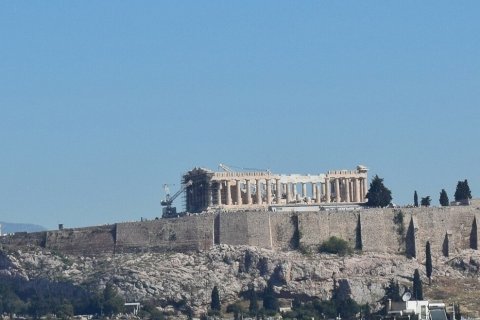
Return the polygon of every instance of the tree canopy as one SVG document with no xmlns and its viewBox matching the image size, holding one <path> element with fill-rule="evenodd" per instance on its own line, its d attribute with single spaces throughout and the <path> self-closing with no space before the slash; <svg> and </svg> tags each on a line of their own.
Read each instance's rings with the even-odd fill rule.
<svg viewBox="0 0 480 320">
<path fill-rule="evenodd" d="M 414 299 L 417 300 L 423 300 L 423 292 L 422 283 L 418 269 L 415 269 L 413 279 L 413 285 L 412 294 Z"/>
<path fill-rule="evenodd" d="M 463 181 L 458 181 L 455 193 L 454 195 L 455 201 L 460 201 L 470 199 L 472 198 L 471 191 L 469 187 L 467 179 L 466 179 L 462 182 Z"/>
<path fill-rule="evenodd" d="M 431 281 L 431 277 L 433 268 L 432 265 L 432 260 L 430 243 L 431 242 L 427 241 L 426 246 L 426 274 L 429 280 L 430 283 Z"/>
<path fill-rule="evenodd" d="M 348 242 L 340 238 L 333 236 L 331 236 L 328 240 L 324 241 L 319 247 L 319 252 L 322 253 L 337 254 L 341 256 L 343 256 L 352 253 L 353 249 L 349 246 Z"/>
<path fill-rule="evenodd" d="M 416 189 L 414 192 L 414 207 L 418 207 L 418 195 Z"/>
<path fill-rule="evenodd" d="M 391 202 L 392 198 L 390 190 L 383 185 L 383 179 L 379 178 L 378 175 L 375 175 L 370 184 L 370 187 L 366 196 L 368 198 L 367 205 L 373 207 L 384 207 L 388 206 Z"/>
<path fill-rule="evenodd" d="M 214 287 L 211 294 L 211 310 L 216 311 L 220 311 L 221 309 L 221 305 L 219 295 L 219 291 L 217 286 L 214 286 Z"/>
<path fill-rule="evenodd" d="M 441 206 L 449 206 L 449 199 L 447 194 L 445 190 L 446 189 L 442 189 L 442 192 L 441 190 L 440 195 L 439 202 Z"/>
<path fill-rule="evenodd" d="M 267 283 L 267 285 L 264 290 L 263 297 L 263 305 L 264 309 L 275 312 L 278 311 L 279 305 L 278 299 L 276 296 L 274 289 L 273 281 L 269 280 Z"/>
<path fill-rule="evenodd" d="M 250 290 L 249 297 L 249 311 L 251 315 L 257 315 L 258 311 L 258 300 L 257 295 L 253 286 L 252 287 Z"/>
<path fill-rule="evenodd" d="M 421 205 L 427 207 L 429 207 L 431 203 L 431 199 L 430 196 L 426 196 L 428 197 L 422 197 L 421 201 Z"/>
</svg>

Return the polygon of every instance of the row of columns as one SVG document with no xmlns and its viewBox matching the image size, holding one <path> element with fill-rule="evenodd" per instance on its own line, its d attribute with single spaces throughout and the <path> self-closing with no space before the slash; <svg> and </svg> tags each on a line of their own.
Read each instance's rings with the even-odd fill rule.
<svg viewBox="0 0 480 320">
<path fill-rule="evenodd" d="M 244 180 L 235 179 L 237 180 L 223 180 L 217 182 L 215 203 L 212 203 L 211 190 L 209 187 L 209 205 L 220 205 L 224 204 L 229 205 L 252 205 L 254 200 L 256 205 L 265 204 L 273 204 L 273 198 L 275 197 L 275 204 L 281 204 L 283 196 L 285 194 L 286 204 L 291 203 L 297 200 L 299 196 L 297 193 L 297 183 L 282 183 L 280 179 L 265 179 L 245 180 L 246 190 L 245 194 L 246 200 L 245 204 L 242 196 L 242 184 Z M 367 190 L 367 182 L 365 178 L 326 178 L 324 183 L 311 183 L 311 193 L 312 203 L 351 202 L 358 203 L 364 201 Z M 301 186 L 301 199 L 307 198 L 307 182 L 300 182 Z M 236 185 L 234 194 L 235 198 L 233 202 L 232 193 L 232 182 L 235 181 Z M 252 182 L 255 182 L 256 191 L 252 195 Z M 263 200 L 263 186 L 265 186 L 265 203 Z M 225 187 L 224 197 L 222 197 L 222 191 Z M 275 193 L 271 189 L 274 185 Z M 266 181 L 263 184 L 262 180 Z"/>
</svg>

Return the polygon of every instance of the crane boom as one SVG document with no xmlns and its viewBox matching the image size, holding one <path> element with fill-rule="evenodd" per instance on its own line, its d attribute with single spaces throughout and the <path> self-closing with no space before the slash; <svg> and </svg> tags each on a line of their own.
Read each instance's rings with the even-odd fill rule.
<svg viewBox="0 0 480 320">
<path fill-rule="evenodd" d="M 190 186 L 194 183 L 190 179 L 187 183 L 183 184 L 181 188 L 172 196 L 171 196 L 167 193 L 164 200 L 161 201 L 161 205 L 165 207 L 163 209 L 163 213 L 162 217 L 164 218 L 168 218 L 176 216 L 176 208 L 172 206 L 173 201 Z"/>
</svg>

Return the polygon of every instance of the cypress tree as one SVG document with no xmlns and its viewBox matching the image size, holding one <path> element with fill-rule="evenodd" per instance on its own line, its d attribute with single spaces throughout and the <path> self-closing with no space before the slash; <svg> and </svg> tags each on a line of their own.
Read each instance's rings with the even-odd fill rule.
<svg viewBox="0 0 480 320">
<path fill-rule="evenodd" d="M 429 241 L 427 241 L 426 246 L 426 274 L 429 280 L 429 284 L 431 284 L 432 267 L 432 263 L 431 250 Z"/>
<path fill-rule="evenodd" d="M 471 199 L 472 198 L 471 193 L 471 191 L 469 187 L 467 179 L 466 179 L 462 182 L 463 181 L 458 181 L 455 193 L 454 195 L 455 201 L 459 201 Z"/>
<path fill-rule="evenodd" d="M 372 180 L 370 187 L 366 196 L 368 198 L 367 205 L 371 207 L 385 207 L 390 204 L 392 199 L 391 192 L 388 188 L 385 187 L 383 183 L 383 179 L 379 178 L 377 174 Z"/>
<path fill-rule="evenodd" d="M 249 309 L 250 315 L 257 315 L 258 311 L 258 308 L 257 295 L 253 287 L 250 289 L 249 302 Z"/>
<path fill-rule="evenodd" d="M 441 190 L 440 195 L 439 202 L 441 206 L 449 206 L 449 199 L 447 194 L 445 190 L 446 189 L 442 189 L 442 192 Z"/>
<path fill-rule="evenodd" d="M 418 197 L 416 189 L 414 192 L 414 207 L 418 207 Z"/>
<path fill-rule="evenodd" d="M 274 311 L 278 311 L 279 306 L 278 299 L 275 294 L 273 286 L 273 281 L 268 281 L 267 286 L 264 291 L 263 298 L 263 307 L 267 310 Z"/>
<path fill-rule="evenodd" d="M 221 305 L 219 296 L 219 292 L 217 286 L 214 286 L 214 287 L 211 294 L 211 310 L 216 311 L 220 311 L 221 309 Z"/>
<path fill-rule="evenodd" d="M 418 269 L 415 269 L 413 279 L 413 296 L 415 300 L 423 300 L 423 292 L 422 283 Z"/>
</svg>

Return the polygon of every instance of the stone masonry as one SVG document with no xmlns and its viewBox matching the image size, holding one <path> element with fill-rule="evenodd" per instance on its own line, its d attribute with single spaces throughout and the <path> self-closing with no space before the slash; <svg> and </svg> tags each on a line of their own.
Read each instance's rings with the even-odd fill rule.
<svg viewBox="0 0 480 320">
<path fill-rule="evenodd" d="M 367 184 L 368 179 L 366 167 L 360 165 L 354 170 L 337 170 L 324 173 L 311 175 L 289 174 L 274 174 L 269 171 L 245 171 L 235 172 L 224 166 L 226 172 L 216 172 L 203 168 L 194 168 L 184 175 L 182 181 L 186 188 L 186 211 L 192 213 L 221 210 L 226 211 L 253 210 L 267 210 L 271 205 L 280 206 L 310 205 L 343 204 L 358 204 L 366 202 Z"/>
<path fill-rule="evenodd" d="M 0 237 L 0 244 L 4 246 L 35 246 L 71 254 L 94 255 L 101 253 L 144 252 L 183 252 L 207 250 L 218 244 L 237 245 L 248 245 L 275 250 L 291 250 L 292 238 L 297 230 L 300 237 L 300 245 L 306 247 L 317 246 L 332 236 L 337 236 L 349 242 L 352 247 L 368 252 L 400 253 L 420 260 L 424 260 L 426 241 L 430 242 L 433 255 L 446 256 L 463 249 L 478 249 L 478 230 L 477 225 L 480 218 L 480 208 L 475 206 L 460 206 L 458 207 L 427 208 L 377 209 L 362 209 L 349 211 L 335 210 L 297 213 L 289 212 L 224 212 L 178 218 L 126 223 L 118 223 L 113 225 L 31 233 L 20 233 L 13 235 Z"/>
</svg>

